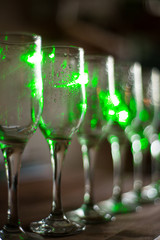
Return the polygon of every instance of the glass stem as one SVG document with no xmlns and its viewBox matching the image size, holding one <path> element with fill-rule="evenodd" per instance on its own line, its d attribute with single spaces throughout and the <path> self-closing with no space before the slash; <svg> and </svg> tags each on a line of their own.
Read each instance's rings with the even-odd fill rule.
<svg viewBox="0 0 160 240">
<path fill-rule="evenodd" d="M 4 227 L 4 230 L 8 232 L 13 233 L 22 231 L 21 227 L 20 226 L 20 222 L 18 216 L 18 189 L 19 183 L 18 185 L 19 179 L 19 175 L 21 164 L 21 155 L 24 149 L 24 146 L 19 146 L 17 147 L 7 147 L 2 149 L 3 154 L 5 163 L 6 174 L 7 178 L 8 188 L 8 204 L 7 219 L 7 223 Z"/>
<path fill-rule="evenodd" d="M 96 146 L 94 147 L 88 147 L 87 144 L 83 144 L 81 145 L 82 153 L 83 163 L 85 184 L 84 188 L 84 204 L 92 206 L 93 204 L 94 206 L 94 197 L 93 188 L 94 190 L 93 183 L 93 173 L 95 164 Z"/>
<path fill-rule="evenodd" d="M 140 148 L 136 151 L 132 150 L 133 158 L 133 185 L 134 185 L 133 187 L 134 191 L 139 198 L 140 196 L 143 184 L 143 179 L 142 168 L 143 154 L 141 149 Z M 132 147 L 134 143 L 133 141 L 132 145 Z M 133 150 L 133 147 L 132 148 Z"/>
<path fill-rule="evenodd" d="M 123 177 L 124 158 L 123 154 L 124 152 L 124 148 L 125 144 L 120 143 L 119 138 L 115 136 L 114 136 L 110 142 L 111 144 L 111 152 L 113 163 L 113 188 L 112 199 L 116 201 L 116 202 L 120 202 L 121 201 L 122 193 L 122 186 L 123 182 L 122 175 Z"/>
<path fill-rule="evenodd" d="M 148 133 L 148 137 L 150 144 L 151 162 L 151 181 L 152 183 L 156 183 L 160 182 L 160 148 L 159 145 L 160 147 L 159 131 L 160 126 L 159 125 L 159 118 L 160 106 L 156 104 L 154 107 L 154 115 L 153 120 L 151 124 L 151 130 L 149 135 Z M 159 148 L 159 151 L 156 150 L 158 150 Z"/>
<path fill-rule="evenodd" d="M 158 152 L 156 154 L 151 151 L 153 150 L 150 150 L 151 154 L 151 182 L 154 183 L 158 183 L 156 182 L 160 181 L 160 151 L 156 151 Z M 156 142 L 158 141 L 159 142 L 158 136 L 157 139 L 151 143 L 151 148 L 149 149 L 153 149 L 152 147 L 155 143 Z"/>
<path fill-rule="evenodd" d="M 53 175 L 53 197 L 51 213 L 50 217 L 55 219 L 55 217 L 58 219 L 63 219 L 64 217 L 62 205 L 61 196 L 61 178 L 62 168 L 66 151 L 68 147 L 69 141 L 67 140 L 48 140 L 49 147 L 50 151 L 51 160 Z"/>
</svg>

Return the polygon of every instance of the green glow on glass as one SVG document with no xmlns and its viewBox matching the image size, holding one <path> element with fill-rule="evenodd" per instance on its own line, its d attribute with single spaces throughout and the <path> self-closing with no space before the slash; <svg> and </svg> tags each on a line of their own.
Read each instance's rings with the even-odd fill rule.
<svg viewBox="0 0 160 240">
<path fill-rule="evenodd" d="M 88 64 L 86 61 L 84 64 L 84 84 L 88 84 L 89 83 L 89 79 L 88 68 Z"/>
<path fill-rule="evenodd" d="M 115 121 L 117 121 L 116 112 L 114 110 L 110 109 L 106 110 L 108 111 L 103 111 L 103 115 L 104 115 L 107 121 L 110 120 L 117 122 Z M 114 114 L 113 115 L 113 113 L 114 113 Z"/>
<path fill-rule="evenodd" d="M 3 50 L 2 46 L 1 48 L 0 46 L 0 54 L 2 54 Z"/>
<path fill-rule="evenodd" d="M 0 147 L 2 151 L 3 149 L 3 154 L 5 166 L 8 167 L 7 154 L 6 150 L 5 150 L 7 146 L 5 144 L 1 143 L 0 142 Z"/>
<path fill-rule="evenodd" d="M 61 64 L 61 66 L 64 70 L 67 66 L 67 60 L 66 59 L 62 61 L 64 62 Z"/>
<path fill-rule="evenodd" d="M 20 58 L 21 61 L 27 63 L 33 68 L 34 68 L 37 63 L 37 65 L 41 64 L 42 60 L 42 53 L 40 53 L 40 46 L 38 46 L 31 44 L 29 47 L 29 48 L 26 53 L 22 54 Z"/>
<path fill-rule="evenodd" d="M 42 117 L 40 117 L 40 121 L 39 122 L 41 130 L 46 138 L 46 139 L 50 137 L 53 133 L 53 130 L 49 129 L 50 127 L 49 126 L 50 124 L 49 123 L 47 124 L 46 125 Z"/>
<path fill-rule="evenodd" d="M 129 113 L 127 111 L 124 110 L 120 111 L 118 114 L 117 112 L 118 116 L 118 121 L 120 122 L 124 122 L 122 123 L 126 122 L 129 116 Z"/>
<path fill-rule="evenodd" d="M 73 71 L 71 74 L 71 77 L 73 82 L 77 80 L 79 78 L 80 74 L 76 72 Z"/>
<path fill-rule="evenodd" d="M 103 97 L 105 97 L 107 102 L 108 102 L 108 104 L 115 106 L 115 107 L 119 105 L 120 103 L 120 101 L 117 95 L 113 94 L 115 95 L 110 96 L 109 91 L 107 95 L 105 92 Z"/>
<path fill-rule="evenodd" d="M 33 58 L 32 58 L 36 52 L 35 50 L 36 46 L 32 44 L 31 44 L 25 53 L 20 56 L 20 59 L 21 61 L 32 65 L 33 63 L 31 62 L 35 59 Z"/>
<path fill-rule="evenodd" d="M 144 122 L 148 120 L 149 119 L 149 115 L 146 109 L 143 109 L 139 114 L 139 116 L 140 120 Z"/>
<path fill-rule="evenodd" d="M 91 97 L 92 102 L 93 101 L 97 101 L 97 94 L 93 94 Z M 94 106 L 96 107 L 95 104 Z"/>
<path fill-rule="evenodd" d="M 80 64 L 79 63 L 80 69 L 80 77 L 79 81 L 78 81 L 81 86 L 82 92 L 83 101 L 82 104 L 82 109 L 83 109 L 82 111 L 81 120 L 83 119 L 86 113 L 87 107 L 87 100 L 85 86 L 85 76 L 84 72 L 85 74 L 84 69 L 84 52 L 83 48 L 79 48 Z M 78 124 L 77 129 L 80 125 L 80 121 L 79 120 L 79 126 Z"/>
<path fill-rule="evenodd" d="M 85 84 L 84 85 L 88 84 L 89 80 L 88 78 L 88 74 L 84 73 L 82 79 L 81 78 L 78 82 L 81 84 Z"/>
<path fill-rule="evenodd" d="M 0 143 L 0 149 L 2 149 L 6 148 L 6 145 L 2 143 Z"/>
<path fill-rule="evenodd" d="M 34 97 L 35 97 L 39 90 L 38 91 L 39 87 L 37 81 L 34 79 L 32 79 L 26 87 L 30 88 L 31 90 L 31 96 Z M 41 86 L 40 87 L 41 89 Z"/>
<path fill-rule="evenodd" d="M 54 131 L 48 130 L 50 129 L 44 128 L 41 126 L 42 130 L 43 129 L 42 131 L 44 132 L 43 130 L 46 129 L 45 130 L 45 133 L 46 137 L 50 137 L 53 132 Z"/>
<path fill-rule="evenodd" d="M 115 111 L 111 109 L 109 109 L 108 113 L 109 115 L 114 116 L 115 115 Z"/>
<path fill-rule="evenodd" d="M 79 71 L 75 72 L 76 71 L 72 71 L 70 76 L 67 77 L 71 78 L 70 82 L 69 83 L 67 78 L 67 84 L 65 80 L 61 79 L 60 78 L 60 82 L 63 84 L 57 85 L 56 84 L 52 87 L 57 88 L 63 88 L 74 87 L 72 86 L 80 84 L 82 88 L 83 95 L 85 96 L 85 84 L 88 83 L 88 75 L 84 74 L 84 50 L 81 48 L 79 48 L 80 62 L 80 67 Z M 54 46 L 50 55 L 49 53 L 49 57 L 54 60 L 55 60 L 55 52 L 56 48 Z M 63 69 L 67 67 L 67 60 L 65 59 L 61 65 L 61 69 L 62 67 Z M 45 62 L 45 61 L 46 55 L 45 57 L 45 52 L 43 52 L 43 62 Z M 61 76 L 60 75 L 59 71 L 57 74 L 57 77 Z M 53 71 L 52 74 L 53 76 Z M 43 77 L 44 79 L 44 76 Z"/>
<path fill-rule="evenodd" d="M 71 122 L 72 123 L 75 118 L 75 115 L 73 111 L 70 111 L 69 114 L 68 118 L 69 122 Z"/>
<path fill-rule="evenodd" d="M 99 72 L 98 69 L 94 69 L 92 78 L 91 83 L 92 81 L 92 87 L 97 87 L 98 81 Z"/>
<path fill-rule="evenodd" d="M 136 102 L 134 98 L 131 98 L 130 101 L 129 106 L 132 112 L 133 114 L 134 112 L 134 116 L 135 115 L 137 111 L 136 106 Z"/>
<path fill-rule="evenodd" d="M 8 40 L 8 36 L 6 35 L 5 37 L 5 41 L 7 41 Z"/>
<path fill-rule="evenodd" d="M 111 97 L 110 95 L 110 98 L 114 106 L 118 106 L 120 103 L 120 102 L 117 96 L 116 95 L 112 95 Z"/>
<path fill-rule="evenodd" d="M 121 202 L 114 202 L 112 206 L 111 207 L 111 211 L 114 213 L 125 213 L 130 212 L 129 206 L 128 208 L 126 204 L 126 206 Z"/>
<path fill-rule="evenodd" d="M 2 60 L 3 60 L 7 57 L 6 56 L 4 52 L 4 50 L 1 46 L 0 49 L 0 55 Z"/>
<path fill-rule="evenodd" d="M 140 139 L 141 147 L 142 150 L 147 148 L 149 146 L 149 142 L 147 138 L 142 138 Z"/>
<path fill-rule="evenodd" d="M 66 85 L 67 87 L 70 86 L 80 83 L 78 79 L 79 79 L 80 75 L 79 73 L 73 72 L 71 74 L 71 80 L 72 78 L 71 82 L 70 82 L 67 84 Z"/>
<path fill-rule="evenodd" d="M 55 60 L 55 47 L 53 47 L 52 52 L 48 55 L 49 57 L 52 61 L 53 63 Z"/>
<path fill-rule="evenodd" d="M 72 79 L 69 83 L 60 85 L 54 85 L 55 88 L 65 88 L 72 87 L 72 86 L 80 84 L 80 85 L 84 85 L 88 83 L 88 79 L 86 75 L 82 74 L 84 75 L 82 77 L 79 73 L 73 72 L 72 73 L 72 77 L 71 77 Z"/>
<path fill-rule="evenodd" d="M 90 125 L 91 123 L 91 128 L 95 128 L 97 124 L 97 119 L 93 118 L 92 120 L 91 118 Z"/>
<path fill-rule="evenodd" d="M 36 64 L 37 62 L 41 62 L 42 60 L 42 55 L 38 53 L 34 53 L 33 55 L 28 55 L 26 61 L 31 64 Z"/>
<path fill-rule="evenodd" d="M 35 110 L 36 109 L 32 108 L 31 113 L 32 121 L 35 122 L 36 120 L 36 115 Z"/>
<path fill-rule="evenodd" d="M 140 137 L 140 135 L 136 134 L 132 136 L 132 138 L 136 138 L 132 140 L 132 151 L 135 153 L 140 153 L 141 151 L 142 150 L 147 149 L 149 145 L 149 143 L 148 139 L 144 137 Z"/>
<path fill-rule="evenodd" d="M 49 54 L 49 58 L 53 59 L 55 56 L 55 54 L 51 53 L 53 54 Z"/>
<path fill-rule="evenodd" d="M 37 42 L 37 46 L 36 44 L 33 45 L 32 43 L 29 47 L 29 48 L 26 53 L 22 54 L 20 58 L 20 60 L 26 63 L 32 68 L 34 69 L 34 71 L 35 77 L 29 81 L 28 85 L 25 86 L 29 88 L 30 88 L 31 92 L 31 96 L 35 98 L 36 97 L 41 100 L 40 101 L 41 108 L 43 105 L 43 99 L 42 95 L 43 91 L 42 77 L 41 72 L 41 65 L 42 59 L 41 48 L 41 44 Z M 36 41 L 40 41 L 39 39 Z M 34 110 L 32 113 L 34 114 Z"/>
<path fill-rule="evenodd" d="M 3 137 L 5 136 L 0 134 L 0 140 L 4 140 L 5 138 Z"/>
<path fill-rule="evenodd" d="M 96 87 L 97 87 L 99 74 L 99 70 L 98 68 L 93 70 L 93 73 L 91 77 L 90 75 L 89 77 L 89 73 L 88 62 L 86 61 L 84 65 L 84 70 L 85 80 L 85 84 L 89 83 L 89 82 L 91 83 L 93 88 Z M 88 78 L 90 77 L 90 79 Z"/>
<path fill-rule="evenodd" d="M 52 145 L 53 141 L 49 139 L 46 141 L 50 144 L 48 145 Z M 54 152 L 53 147 L 51 150 L 51 156 Z"/>
<path fill-rule="evenodd" d="M 77 104 L 77 108 L 78 108 L 80 112 L 82 112 L 86 113 L 87 107 L 87 103 L 85 102 L 87 100 L 84 100 L 84 102 L 82 103 Z"/>
<path fill-rule="evenodd" d="M 114 135 L 110 135 L 108 139 L 108 140 L 111 144 L 115 142 L 119 142 L 117 137 Z"/>
<path fill-rule="evenodd" d="M 111 120 L 118 124 L 123 128 L 127 126 L 131 121 L 131 115 L 129 107 L 125 102 L 122 95 L 117 91 L 111 96 L 110 95 L 109 91 L 102 91 L 99 93 L 99 97 L 103 115 L 106 120 L 107 121 Z"/>
</svg>

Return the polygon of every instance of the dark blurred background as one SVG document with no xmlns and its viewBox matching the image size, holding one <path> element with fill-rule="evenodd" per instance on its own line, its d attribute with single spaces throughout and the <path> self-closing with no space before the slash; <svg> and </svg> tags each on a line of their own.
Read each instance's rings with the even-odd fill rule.
<svg viewBox="0 0 160 240">
<path fill-rule="evenodd" d="M 94 0 L 33 0 L 23 1 L 17 0 L 11 1 L 7 0 L 5 1 L 1 1 L 0 14 L 0 27 L 1 31 L 11 30 L 14 31 L 28 31 L 38 33 L 42 35 L 44 39 L 59 42 L 73 44 L 84 47 L 90 51 L 101 51 L 127 58 L 136 58 L 147 63 L 155 64 L 159 64 L 160 13 L 160 0 Z"/>
<path fill-rule="evenodd" d="M 48 42 L 75 45 L 84 47 L 86 52 L 95 52 L 109 54 L 126 59 L 139 61 L 144 64 L 159 67 L 160 63 L 160 0 L 80 0 L 32 0 L 24 1 L 16 0 L 12 1 L 6 0 L 1 2 L 0 7 L 0 31 L 14 31 L 33 32 L 42 35 L 43 43 Z M 45 178 L 49 176 L 48 171 L 50 165 L 48 147 L 39 129 L 29 142 L 23 155 L 22 171 L 23 179 L 28 179 L 31 175 L 35 178 L 40 176 Z M 65 169 L 68 173 L 72 169 L 82 172 L 82 164 L 80 147 L 75 135 L 72 142 L 66 158 Z M 101 144 L 98 155 L 97 169 L 105 168 L 106 174 L 112 174 L 112 165 L 109 146 L 105 139 Z M 132 168 L 130 154 L 128 151 L 128 161 L 126 169 L 130 172 Z M 144 171 L 149 172 L 149 167 L 146 167 Z M 1 177 L 5 174 L 2 170 Z M 3 163 L 0 167 L 3 169 Z M 150 166 L 149 164 L 145 166 Z"/>
</svg>

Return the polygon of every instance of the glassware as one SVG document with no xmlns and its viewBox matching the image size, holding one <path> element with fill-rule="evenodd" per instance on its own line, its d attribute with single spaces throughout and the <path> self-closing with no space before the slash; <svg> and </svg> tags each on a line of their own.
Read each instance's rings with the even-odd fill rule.
<svg viewBox="0 0 160 240">
<path fill-rule="evenodd" d="M 85 229 L 85 226 L 69 220 L 66 216 L 63 211 L 61 199 L 61 174 L 63 162 L 68 146 L 69 145 L 73 134 L 76 132 L 80 125 L 86 110 L 86 104 L 84 82 L 84 53 L 82 48 L 62 46 L 49 46 L 43 48 L 43 61 L 42 68 L 44 87 L 44 107 L 42 116 L 40 120 L 40 128 L 48 144 L 50 152 L 52 169 L 53 171 L 53 199 L 51 212 L 48 217 L 36 222 L 32 222 L 30 226 L 32 231 L 46 236 L 64 236 L 78 233 Z"/>
<path fill-rule="evenodd" d="M 108 124 L 107 128 L 104 131 L 108 140 L 111 145 L 111 151 L 113 162 L 113 187 L 112 198 L 102 201 L 98 204 L 102 210 L 108 209 L 111 213 L 115 214 L 131 212 L 136 210 L 136 204 L 128 201 L 124 201 L 122 194 L 123 190 L 124 164 L 126 149 L 128 145 L 128 141 L 126 137 L 125 132 L 126 127 L 130 125 L 132 121 L 135 116 L 135 101 L 132 92 L 131 73 L 130 69 L 131 67 L 131 63 L 123 60 L 115 59 L 111 56 L 107 60 L 108 78 L 108 85 L 106 91 L 102 96 L 103 113 L 105 117 Z"/>
<path fill-rule="evenodd" d="M 25 232 L 21 226 L 18 214 L 18 196 L 19 176 L 21 161 L 21 155 L 29 139 L 36 129 L 42 110 L 43 105 L 42 90 L 41 65 L 41 37 L 36 35 L 16 33 L 0 33 L 0 142 L 0 146 L 2 150 L 4 158 L 8 185 L 8 200 L 7 223 L 0 232 L 0 240 L 32 240 L 41 239 L 41 237 L 36 234 Z"/>
<path fill-rule="evenodd" d="M 147 203 L 159 201 L 160 195 L 160 141 L 159 137 L 160 129 L 160 121 L 159 117 L 160 109 L 160 73 L 158 69 L 153 67 L 151 75 L 151 82 L 152 86 L 150 91 L 151 93 L 151 103 L 153 106 L 153 118 L 151 124 L 148 125 L 144 130 L 144 134 L 147 138 L 148 139 L 150 144 L 151 162 L 151 183 L 148 185 L 143 187 L 142 189 L 141 196 L 142 200 L 140 201 Z"/>
<path fill-rule="evenodd" d="M 105 211 L 102 211 L 94 201 L 94 172 L 96 157 L 97 150 L 100 142 L 103 137 L 103 127 L 107 124 L 103 115 L 100 100 L 100 96 L 101 92 L 106 90 L 107 86 L 107 73 L 106 64 L 107 58 L 106 56 L 92 55 L 85 55 L 85 73 L 88 79 L 88 83 L 86 84 L 87 106 L 87 111 L 83 122 L 79 129 L 77 134 L 81 147 L 83 163 L 84 175 L 84 183 L 85 181 L 83 203 L 78 209 L 68 212 L 67 215 L 70 219 L 73 219 L 79 222 L 81 221 L 87 224 L 91 224 L 109 221 L 112 219 L 111 215 Z"/>
<path fill-rule="evenodd" d="M 130 201 L 137 203 L 137 205 L 144 203 L 144 199 L 142 197 L 143 177 L 142 173 L 143 163 L 145 156 L 146 152 L 149 151 L 149 139 L 145 136 L 144 131 L 145 128 L 150 125 L 153 118 L 153 114 L 154 110 L 152 102 L 152 93 L 153 95 L 152 88 L 152 69 L 146 66 L 142 66 L 138 63 L 135 63 L 132 68 L 133 82 L 133 94 L 135 99 L 136 107 L 136 116 L 133 120 L 130 126 L 125 129 L 126 134 L 131 143 L 132 149 L 133 158 L 134 174 L 134 180 L 133 191 L 124 194 L 124 198 L 126 201 Z"/>
</svg>

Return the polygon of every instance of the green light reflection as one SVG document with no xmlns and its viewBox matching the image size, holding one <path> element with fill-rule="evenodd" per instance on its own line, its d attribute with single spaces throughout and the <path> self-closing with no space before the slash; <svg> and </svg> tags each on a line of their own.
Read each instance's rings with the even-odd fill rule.
<svg viewBox="0 0 160 240">
<path fill-rule="evenodd" d="M 52 61 L 53 63 L 55 60 L 55 47 L 53 45 L 53 49 L 52 52 L 48 55 L 49 57 Z"/>
<path fill-rule="evenodd" d="M 144 149 L 147 149 L 149 147 L 149 143 L 148 139 L 144 137 L 145 138 L 141 138 L 140 140 L 141 146 L 142 151 Z"/>
<path fill-rule="evenodd" d="M 3 47 L 0 47 L 0 59 L 3 60 L 6 58 L 5 49 L 4 51 Z"/>
<path fill-rule="evenodd" d="M 61 68 L 64 69 L 67 67 L 67 60 L 66 59 L 62 61 L 64 62 L 61 64 Z"/>
<path fill-rule="evenodd" d="M 147 122 L 145 121 L 149 120 L 149 114 L 147 110 L 145 109 L 144 109 L 140 111 L 139 116 L 139 117 L 142 122 Z"/>
<path fill-rule="evenodd" d="M 28 79 L 28 84 L 26 84 L 26 87 L 30 89 L 31 93 L 31 96 L 33 100 L 32 108 L 31 112 L 32 120 L 35 124 L 37 121 L 37 115 L 39 118 L 40 113 L 42 112 L 43 106 L 43 85 L 41 71 L 42 54 L 41 51 L 41 44 L 40 39 L 37 39 L 37 40 L 36 44 L 30 44 L 28 48 L 25 53 L 20 56 L 20 61 L 26 63 L 26 68 L 29 67 L 31 68 L 32 78 L 33 79 Z M 39 113 L 37 113 L 37 106 L 39 109 Z M 38 100 L 39 107 L 38 107 L 36 99 L 37 100 Z"/>
<path fill-rule="evenodd" d="M 104 116 L 107 122 L 111 120 L 118 124 L 123 128 L 124 128 L 131 123 L 132 118 L 131 109 L 130 111 L 129 105 L 126 104 L 125 101 L 120 93 L 116 90 L 114 95 L 111 96 L 109 92 L 110 91 L 100 91 L 99 96 L 101 107 L 103 112 L 103 116 Z"/>
</svg>

